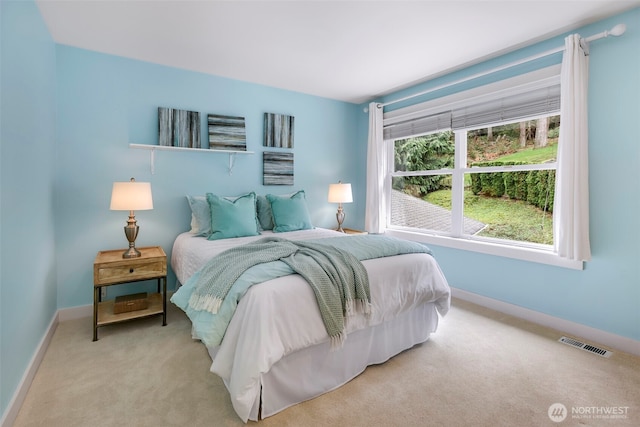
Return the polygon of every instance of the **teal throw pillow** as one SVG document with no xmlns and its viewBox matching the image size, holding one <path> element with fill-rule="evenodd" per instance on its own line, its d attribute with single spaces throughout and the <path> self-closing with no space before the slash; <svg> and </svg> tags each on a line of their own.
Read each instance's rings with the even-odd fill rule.
<svg viewBox="0 0 640 427">
<path fill-rule="evenodd" d="M 256 194 L 252 192 L 236 198 L 218 196 L 208 192 L 206 196 L 211 212 L 211 233 L 207 240 L 212 240 L 259 235 L 258 226 L 258 222 L 256 216 Z"/>
<path fill-rule="evenodd" d="M 262 230 L 272 230 L 274 226 L 273 221 L 271 208 L 270 203 L 265 196 L 259 195 L 257 197 L 257 212 L 258 220 Z"/>
<path fill-rule="evenodd" d="M 274 227 L 273 232 L 283 232 L 310 229 L 314 228 L 311 221 L 306 202 L 304 190 L 300 190 L 292 195 L 283 196 L 279 196 L 268 194 L 266 197 L 270 203 L 272 212 Z"/>
</svg>

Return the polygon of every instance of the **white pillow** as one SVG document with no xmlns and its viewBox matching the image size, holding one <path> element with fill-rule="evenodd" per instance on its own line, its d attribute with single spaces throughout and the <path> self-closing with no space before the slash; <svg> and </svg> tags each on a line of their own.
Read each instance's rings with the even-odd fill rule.
<svg viewBox="0 0 640 427">
<path fill-rule="evenodd" d="M 191 226 L 190 232 L 194 235 L 208 237 L 211 233 L 211 214 L 209 204 L 205 196 L 196 196 L 186 195 L 192 213 Z"/>
</svg>

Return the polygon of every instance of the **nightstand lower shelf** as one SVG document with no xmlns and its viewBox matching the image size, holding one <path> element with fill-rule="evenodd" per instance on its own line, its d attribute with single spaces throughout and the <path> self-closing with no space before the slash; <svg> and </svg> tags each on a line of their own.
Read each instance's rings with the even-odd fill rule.
<svg viewBox="0 0 640 427">
<path fill-rule="evenodd" d="M 148 307 L 145 309 L 115 314 L 114 313 L 114 306 L 115 300 L 110 300 L 98 303 L 98 314 L 97 327 L 144 317 L 146 317 L 164 314 L 163 303 L 163 297 L 161 293 L 153 293 L 148 296 Z"/>
</svg>

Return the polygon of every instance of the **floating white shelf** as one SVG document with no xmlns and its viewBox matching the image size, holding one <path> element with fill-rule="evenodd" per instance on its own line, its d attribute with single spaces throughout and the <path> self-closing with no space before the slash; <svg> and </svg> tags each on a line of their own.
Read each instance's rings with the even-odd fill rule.
<svg viewBox="0 0 640 427">
<path fill-rule="evenodd" d="M 229 163 L 228 170 L 230 176 L 234 166 L 236 154 L 254 154 L 254 151 L 228 150 L 222 150 L 202 148 L 191 148 L 183 147 L 165 146 L 145 144 L 136 144 L 130 143 L 129 148 L 151 150 L 151 156 L 150 160 L 151 166 L 151 174 L 155 173 L 155 150 L 174 151 L 185 151 L 217 153 L 224 153 L 229 155 Z"/>
</svg>

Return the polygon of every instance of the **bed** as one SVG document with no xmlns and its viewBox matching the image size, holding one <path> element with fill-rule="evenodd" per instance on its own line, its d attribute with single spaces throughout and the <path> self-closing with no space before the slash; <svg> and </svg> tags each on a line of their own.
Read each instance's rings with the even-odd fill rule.
<svg viewBox="0 0 640 427">
<path fill-rule="evenodd" d="M 212 361 L 210 371 L 222 378 L 228 390 L 234 410 L 244 422 L 269 417 L 293 405 L 313 398 L 339 387 L 363 372 L 369 365 L 382 363 L 397 354 L 427 340 L 437 327 L 439 318 L 447 313 L 450 303 L 450 288 L 434 257 L 428 253 L 408 253 L 361 260 L 369 279 L 371 307 L 370 314 L 360 311 L 347 317 L 344 325 L 345 339 L 337 346 L 331 341 L 312 288 L 300 274 L 275 274 L 263 282 L 247 271 L 249 284 L 237 289 L 235 283 L 227 298 L 233 300 L 233 309 L 224 326 L 212 326 L 217 317 L 224 317 L 225 307 L 215 315 L 205 310 L 195 310 L 188 305 L 200 274 L 215 256 L 229 249 L 253 244 L 270 237 L 295 242 L 338 242 L 344 246 L 360 240 L 360 244 L 367 244 L 366 236 L 347 236 L 332 230 L 313 227 L 300 230 L 276 232 L 262 229 L 257 235 L 209 240 L 191 231 L 180 234 L 175 240 L 171 256 L 171 265 L 181 285 L 170 300 L 185 311 L 191 320 L 193 338 L 201 340 L 207 348 Z"/>
</svg>

